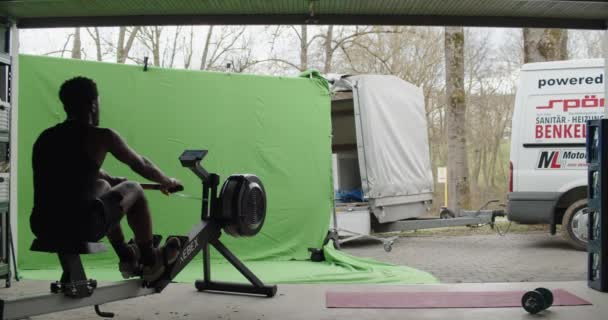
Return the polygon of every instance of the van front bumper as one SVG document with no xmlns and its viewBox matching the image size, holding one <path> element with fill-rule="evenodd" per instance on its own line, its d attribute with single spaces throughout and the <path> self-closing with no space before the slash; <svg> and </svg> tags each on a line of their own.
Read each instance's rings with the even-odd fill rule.
<svg viewBox="0 0 608 320">
<path fill-rule="evenodd" d="M 513 192 L 508 195 L 507 211 L 508 220 L 523 224 L 550 224 L 554 223 L 554 212 L 556 204 L 560 197 L 561 193 L 557 192 Z"/>
</svg>

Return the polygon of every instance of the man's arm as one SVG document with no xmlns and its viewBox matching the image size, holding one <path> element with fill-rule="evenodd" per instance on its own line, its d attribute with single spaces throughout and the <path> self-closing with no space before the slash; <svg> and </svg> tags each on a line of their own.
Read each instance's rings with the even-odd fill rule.
<svg viewBox="0 0 608 320">
<path fill-rule="evenodd" d="M 126 164 L 135 172 L 145 178 L 154 182 L 164 185 L 169 185 L 173 184 L 173 180 L 168 177 L 148 159 L 140 155 L 127 145 L 123 138 L 117 133 L 110 129 L 105 129 L 106 133 L 106 139 L 109 152 L 120 161 Z"/>
</svg>

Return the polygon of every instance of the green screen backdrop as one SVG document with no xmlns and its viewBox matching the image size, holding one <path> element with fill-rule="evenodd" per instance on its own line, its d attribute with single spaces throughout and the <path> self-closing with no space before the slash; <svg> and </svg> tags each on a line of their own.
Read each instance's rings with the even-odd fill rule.
<svg viewBox="0 0 608 320">
<path fill-rule="evenodd" d="M 134 66 L 22 55 L 19 62 L 18 199 L 18 232 L 19 266 L 26 278 L 53 279 L 59 277 L 60 269 L 55 255 L 28 251 L 33 238 L 29 226 L 29 217 L 33 201 L 31 154 L 34 141 L 43 130 L 64 120 L 65 116 L 57 93 L 62 82 L 75 76 L 85 76 L 96 80 L 100 94 L 101 126 L 117 130 L 136 151 L 149 158 L 169 175 L 180 179 L 185 187 L 185 194 L 201 196 L 201 181 L 179 164 L 178 157 L 184 149 L 208 149 L 209 153 L 203 164 L 208 171 L 220 173 L 222 181 L 231 173 L 254 173 L 263 180 L 268 196 L 267 218 L 261 233 L 251 238 L 222 237 L 222 241 L 267 282 L 376 282 L 427 283 L 436 281 L 431 275 L 411 268 L 391 266 L 374 261 L 352 257 L 328 247 L 326 251 L 327 261 L 323 263 L 309 262 L 308 248 L 321 246 L 328 229 L 330 213 L 332 209 L 330 97 L 325 79 L 313 76 L 298 78 L 260 76 L 151 68 L 144 73 L 142 66 Z M 200 218 L 201 201 L 177 196 L 166 197 L 158 192 L 148 192 L 154 223 L 154 231 L 165 236 L 172 234 L 186 234 Z M 101 280 L 118 279 L 115 254 L 110 251 L 85 257 L 87 272 Z M 110 155 L 102 167 L 112 175 L 127 177 L 136 181 L 144 181 Z M 215 253 L 214 274 L 225 279 L 240 279 L 239 275 Z M 191 281 L 201 275 L 201 263 L 196 261 L 180 274 L 178 280 Z M 130 231 L 124 221 L 125 231 Z"/>
<path fill-rule="evenodd" d="M 220 173 L 222 181 L 231 173 L 255 173 L 265 185 L 268 196 L 267 221 L 260 234 L 251 238 L 222 237 L 226 244 L 245 260 L 285 260 L 306 258 L 308 247 L 320 247 L 327 230 L 331 208 L 331 165 L 329 92 L 318 79 L 267 77 L 220 73 L 167 70 L 151 68 L 145 73 L 143 67 L 28 56 L 20 56 L 20 69 L 19 134 L 19 241 L 20 263 L 27 266 L 55 264 L 57 258 L 30 252 L 28 247 L 32 239 L 28 221 L 33 202 L 31 160 L 32 147 L 35 140 L 44 129 L 65 119 L 57 91 L 64 80 L 81 75 L 95 79 L 100 94 L 101 126 L 112 128 L 119 132 L 134 149 L 150 159 L 169 175 L 180 179 L 185 185 L 185 193 L 200 197 L 201 181 L 179 164 L 178 157 L 184 149 L 209 149 L 209 154 L 203 163 L 208 171 Z M 156 234 L 186 234 L 200 218 L 201 201 L 174 196 L 167 197 L 157 192 L 148 192 Z M 111 174 L 141 181 L 129 168 L 109 156 L 102 167 Z M 100 259 L 113 258 L 113 253 L 94 257 Z"/>
</svg>

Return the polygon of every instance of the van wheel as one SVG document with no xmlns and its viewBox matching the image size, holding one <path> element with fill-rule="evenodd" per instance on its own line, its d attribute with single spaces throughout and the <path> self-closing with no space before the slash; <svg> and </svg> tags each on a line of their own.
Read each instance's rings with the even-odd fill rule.
<svg viewBox="0 0 608 320">
<path fill-rule="evenodd" d="M 582 199 L 575 202 L 568 207 L 565 212 L 562 221 L 562 233 L 565 239 L 577 250 L 587 250 L 588 232 L 588 215 L 585 209 L 587 208 L 587 199 Z"/>
</svg>

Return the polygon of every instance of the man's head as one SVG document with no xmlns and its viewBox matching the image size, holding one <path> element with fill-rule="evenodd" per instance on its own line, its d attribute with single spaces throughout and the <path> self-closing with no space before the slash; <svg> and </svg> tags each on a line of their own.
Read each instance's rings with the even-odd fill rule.
<svg viewBox="0 0 608 320">
<path fill-rule="evenodd" d="M 81 77 L 75 77 L 64 82 L 61 87 L 59 93 L 59 97 L 63 105 L 69 119 L 89 122 L 91 124 L 97 126 L 99 123 L 99 104 L 97 87 L 95 82 L 89 78 Z"/>
</svg>

